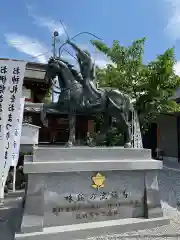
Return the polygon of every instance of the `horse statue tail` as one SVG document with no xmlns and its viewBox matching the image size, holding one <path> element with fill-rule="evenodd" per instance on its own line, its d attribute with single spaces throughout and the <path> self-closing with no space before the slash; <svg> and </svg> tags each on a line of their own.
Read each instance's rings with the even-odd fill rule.
<svg viewBox="0 0 180 240">
<path fill-rule="evenodd" d="M 143 145 L 141 131 L 139 121 L 138 115 L 136 110 L 134 109 L 134 105 L 131 101 L 131 119 L 132 123 L 131 123 L 132 139 L 132 147 L 135 148 L 143 148 Z"/>
</svg>

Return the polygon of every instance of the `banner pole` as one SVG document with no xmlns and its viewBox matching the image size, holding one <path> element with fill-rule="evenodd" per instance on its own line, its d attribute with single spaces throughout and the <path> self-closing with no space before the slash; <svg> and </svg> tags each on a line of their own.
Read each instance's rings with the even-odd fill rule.
<svg viewBox="0 0 180 240">
<path fill-rule="evenodd" d="M 14 166 L 13 173 L 13 192 L 17 191 L 16 190 L 16 166 Z"/>
</svg>

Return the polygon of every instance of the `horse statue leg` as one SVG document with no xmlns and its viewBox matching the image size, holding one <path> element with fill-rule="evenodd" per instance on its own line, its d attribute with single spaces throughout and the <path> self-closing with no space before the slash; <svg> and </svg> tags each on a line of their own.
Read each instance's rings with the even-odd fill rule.
<svg viewBox="0 0 180 240">
<path fill-rule="evenodd" d="M 48 109 L 57 109 L 57 103 L 51 103 L 49 104 L 43 104 L 43 105 L 40 111 L 40 117 L 42 124 L 46 127 L 48 127 L 48 123 L 47 114 Z"/>
<path fill-rule="evenodd" d="M 111 117 L 116 119 L 116 126 L 121 129 L 124 133 L 124 148 L 130 148 L 132 139 L 131 138 L 131 129 L 129 123 L 129 114 L 131 111 L 132 106 L 128 100 L 129 99 L 125 99 L 118 97 L 120 98 L 108 98 L 107 107 L 105 111 L 107 115 L 108 113 Z"/>
<path fill-rule="evenodd" d="M 121 116 L 123 120 L 124 124 L 123 122 L 124 128 L 123 127 L 125 140 L 124 144 L 124 148 L 130 148 L 132 147 L 131 140 L 132 142 L 131 130 L 130 125 L 127 118 L 125 117 L 127 116 L 122 116 L 125 114 L 121 114 L 123 115 Z"/>
<path fill-rule="evenodd" d="M 124 133 L 124 148 L 131 148 L 131 140 L 132 142 L 131 130 L 130 125 L 128 120 L 129 116 L 128 112 L 125 111 L 121 112 L 120 112 L 118 108 L 115 113 L 115 110 L 114 113 L 114 117 L 116 117 L 116 124 Z"/>
<path fill-rule="evenodd" d="M 129 116 L 133 109 L 133 106 L 130 100 L 129 96 L 115 89 L 115 90 L 106 91 L 106 94 L 108 99 L 106 111 L 108 112 L 111 117 L 115 117 L 116 119 L 116 124 L 124 133 L 125 140 L 124 143 L 124 147 L 127 148 L 131 147 L 132 136 L 131 135 L 131 130 L 129 122 Z"/>
<path fill-rule="evenodd" d="M 76 126 L 76 109 L 71 106 L 73 106 L 73 102 L 71 105 L 70 103 L 70 108 L 68 113 L 69 125 L 69 138 L 67 144 L 66 142 L 66 147 L 71 147 L 73 146 L 75 142 Z"/>
<path fill-rule="evenodd" d="M 131 148 L 132 146 L 132 136 L 131 127 L 129 122 L 129 118 L 130 114 L 132 117 L 132 111 L 133 107 L 129 100 L 128 99 L 128 103 L 126 103 L 126 107 L 122 108 L 124 109 L 121 113 L 121 118 L 123 121 L 124 128 L 123 128 L 125 136 L 124 148 Z"/>
<path fill-rule="evenodd" d="M 103 121 L 100 131 L 99 135 L 97 135 L 96 139 L 93 140 L 90 146 L 97 146 L 103 143 L 104 140 L 105 142 L 108 133 L 111 126 L 111 117 L 106 113 L 104 113 L 103 116 Z"/>
</svg>

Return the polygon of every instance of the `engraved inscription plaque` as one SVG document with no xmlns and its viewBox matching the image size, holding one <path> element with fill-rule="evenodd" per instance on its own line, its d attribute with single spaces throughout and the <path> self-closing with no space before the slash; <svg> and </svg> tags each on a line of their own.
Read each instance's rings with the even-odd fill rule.
<svg viewBox="0 0 180 240">
<path fill-rule="evenodd" d="M 76 224 L 87 222 L 102 221 L 122 218 L 143 217 L 144 214 L 143 209 L 144 185 L 144 176 L 142 172 L 106 171 L 108 172 L 83 172 L 48 174 L 46 181 L 45 192 L 44 196 L 45 204 L 44 226 L 50 226 Z"/>
</svg>

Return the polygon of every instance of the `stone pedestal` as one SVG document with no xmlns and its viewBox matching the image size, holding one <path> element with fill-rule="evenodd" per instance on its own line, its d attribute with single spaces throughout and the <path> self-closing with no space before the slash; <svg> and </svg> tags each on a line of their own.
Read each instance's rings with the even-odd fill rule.
<svg viewBox="0 0 180 240">
<path fill-rule="evenodd" d="M 39 135 L 39 131 L 40 127 L 38 126 L 33 125 L 28 123 L 23 123 L 22 125 L 21 142 L 22 145 L 33 145 L 38 144 Z"/>
<path fill-rule="evenodd" d="M 169 220 L 163 217 L 159 196 L 159 192 L 157 180 L 157 170 L 162 169 L 162 161 L 151 160 L 151 151 L 144 149 L 133 149 L 98 147 L 94 148 L 84 147 L 65 148 L 55 147 L 42 147 L 34 146 L 32 156 L 25 156 L 25 162 L 24 171 L 28 176 L 28 186 L 23 220 L 21 226 L 21 234 L 16 234 L 16 239 L 36 240 L 43 239 L 73 239 L 80 238 L 113 232 L 124 232 L 137 229 L 141 229 L 168 224 Z"/>
</svg>

